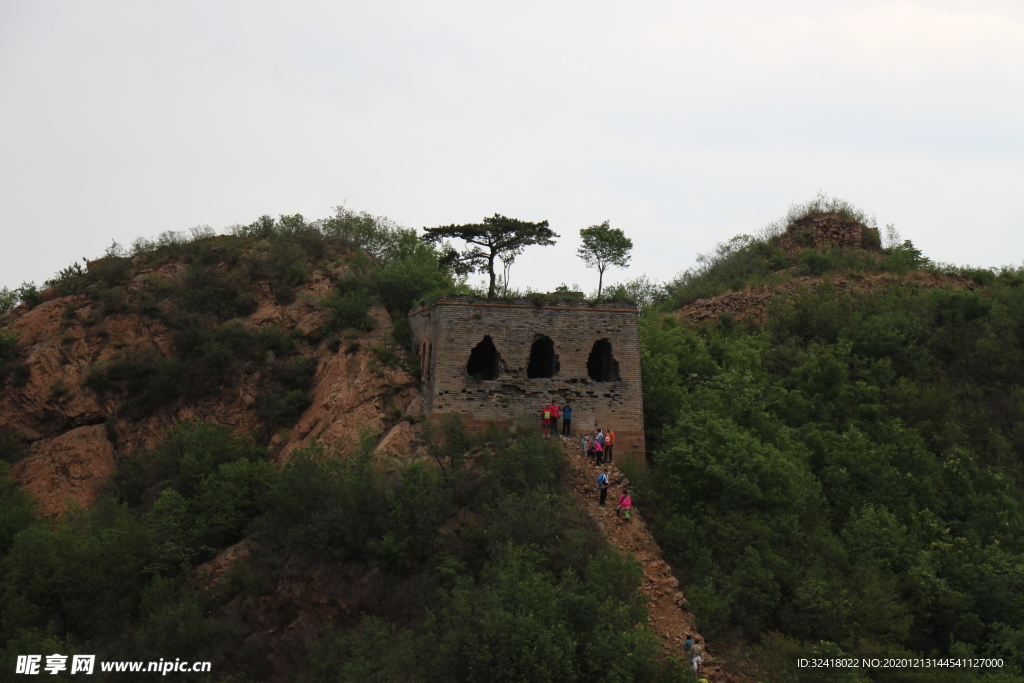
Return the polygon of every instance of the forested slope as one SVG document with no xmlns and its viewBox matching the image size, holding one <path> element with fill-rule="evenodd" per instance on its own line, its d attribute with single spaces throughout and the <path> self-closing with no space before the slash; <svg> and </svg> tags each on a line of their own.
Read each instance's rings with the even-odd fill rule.
<svg viewBox="0 0 1024 683">
<path fill-rule="evenodd" d="M 462 282 L 414 232 L 375 218 L 343 211 L 323 222 L 290 215 L 236 227 L 230 235 L 165 235 L 63 270 L 41 290 L 26 284 L 17 293 L 21 306 L 0 312 L 0 565 L 0 679 L 11 677 L 18 655 L 96 654 L 95 680 L 138 680 L 138 675 L 104 673 L 101 662 L 208 661 L 210 673 L 172 674 L 169 679 L 207 681 L 602 681 L 685 681 L 684 664 L 663 656 L 659 638 L 647 627 L 639 563 L 610 547 L 593 522 L 574 505 L 559 444 L 530 433 L 467 435 L 457 418 L 438 426 L 424 421 L 418 410 L 416 354 L 410 352 L 406 312 L 420 299 L 465 290 Z M 78 680 L 67 668 L 49 679 Z"/>
<path fill-rule="evenodd" d="M 183 658 L 212 661 L 214 671 L 194 680 L 685 680 L 688 674 L 647 629 L 639 566 L 609 549 L 598 529 L 573 503 L 557 447 L 526 433 L 467 435 L 455 421 L 438 429 L 420 419 L 404 314 L 414 302 L 465 288 L 414 231 L 343 210 L 332 219 L 265 218 L 225 235 L 166 236 L 61 272 L 42 291 L 26 284 L 17 294 L 23 304 L 0 319 L 0 457 L 17 477 L 0 477 L 0 648 L 6 672 L 21 653 L 94 653 L 104 660 Z M 817 202 L 760 235 L 733 239 L 658 294 L 645 279 L 641 335 L 650 469 L 629 471 L 637 504 L 661 545 L 704 635 L 724 664 L 747 657 L 765 680 L 792 680 L 792 656 L 810 652 L 996 657 L 1003 668 L 835 674 L 800 680 L 1015 681 L 1024 676 L 1024 370 L 1024 272 L 936 266 L 908 241 L 880 243 L 866 216 L 842 202 Z M 397 433 L 404 443 L 397 460 L 384 448 Z M 104 465 L 78 475 L 86 460 Z"/>
<path fill-rule="evenodd" d="M 999 671 L 930 671 L 914 677 L 889 671 L 885 680 L 1021 680 L 1024 666 L 1024 274 L 1012 268 L 998 271 L 934 267 L 908 240 L 866 258 L 840 248 L 817 247 L 758 271 L 778 245 L 770 239 L 736 241 L 675 284 L 675 304 L 692 302 L 686 291 L 716 291 L 726 272 L 738 290 L 751 280 L 814 275 L 822 286 L 781 292 L 762 314 L 742 323 L 730 312 L 698 324 L 665 313 L 673 306 L 647 312 L 642 321 L 644 395 L 653 474 L 643 479 L 637 496 L 655 518 L 655 534 L 687 586 L 687 595 L 706 637 L 741 648 L 760 644 L 765 671 L 780 671 L 788 653 L 830 652 L 1001 657 L 1005 666 Z M 879 278 L 876 287 L 833 287 L 830 282 L 878 272 L 900 273 L 900 278 Z M 772 267 L 789 265 L 788 271 L 766 275 Z"/>
</svg>

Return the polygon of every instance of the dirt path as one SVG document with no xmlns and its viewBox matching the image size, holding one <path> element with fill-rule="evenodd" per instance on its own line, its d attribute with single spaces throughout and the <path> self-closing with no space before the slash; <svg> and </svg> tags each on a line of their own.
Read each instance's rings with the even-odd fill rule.
<svg viewBox="0 0 1024 683">
<path fill-rule="evenodd" d="M 642 562 L 644 578 L 641 592 L 648 597 L 648 624 L 664 641 L 666 652 L 689 662 L 683 643 L 688 633 L 704 646 L 706 654 L 702 676 L 712 683 L 742 683 L 754 680 L 736 671 L 726 670 L 724 661 L 716 656 L 715 643 L 707 643 L 696 628 L 693 615 L 686 610 L 686 599 L 669 565 L 665 562 L 660 548 L 649 531 L 641 515 L 637 514 L 628 522 L 616 516 L 615 505 L 623 485 L 629 483 L 614 465 L 609 465 L 609 474 L 612 482 L 605 507 L 599 506 L 596 479 L 600 471 L 590 458 L 585 457 L 578 442 L 562 437 L 563 449 L 571 466 L 570 481 L 581 506 L 620 549 L 631 553 Z"/>
</svg>

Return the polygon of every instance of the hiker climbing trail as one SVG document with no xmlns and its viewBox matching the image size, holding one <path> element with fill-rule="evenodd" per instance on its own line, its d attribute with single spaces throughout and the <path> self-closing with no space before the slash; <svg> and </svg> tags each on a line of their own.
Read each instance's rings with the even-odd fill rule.
<svg viewBox="0 0 1024 683">
<path fill-rule="evenodd" d="M 648 597 L 648 624 L 663 639 L 667 653 L 677 657 L 689 664 L 690 659 L 683 646 L 688 633 L 700 642 L 704 650 L 703 677 L 710 683 L 737 683 L 754 680 L 737 672 L 724 670 L 723 662 L 715 657 L 715 646 L 705 642 L 695 626 L 693 615 L 686 610 L 686 599 L 669 565 L 664 561 L 661 550 L 648 529 L 640 514 L 634 513 L 629 521 L 616 514 L 615 502 L 629 482 L 614 464 L 607 465 L 610 483 L 606 506 L 599 506 L 597 478 L 604 466 L 595 466 L 593 460 L 583 455 L 579 441 L 563 437 L 563 450 L 571 467 L 570 482 L 580 505 L 597 523 L 599 527 L 617 547 L 633 554 L 643 565 L 643 584 L 640 591 Z"/>
</svg>

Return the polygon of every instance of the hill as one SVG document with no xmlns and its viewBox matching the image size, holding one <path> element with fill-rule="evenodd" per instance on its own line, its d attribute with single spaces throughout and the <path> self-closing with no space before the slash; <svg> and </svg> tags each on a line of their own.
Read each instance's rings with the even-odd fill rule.
<svg viewBox="0 0 1024 683">
<path fill-rule="evenodd" d="M 343 211 L 328 221 L 265 218 L 227 234 L 164 235 L 155 243 L 140 241 L 128 252 L 114 245 L 103 258 L 66 268 L 41 291 L 27 285 L 18 292 L 23 303 L 0 320 L 0 457 L 0 516 L 0 660 L 7 671 L 26 653 L 96 654 L 98 680 L 132 680 L 132 674 L 98 670 L 103 662 L 209 662 L 210 673 L 174 672 L 179 680 L 601 680 L 679 681 L 686 665 L 666 654 L 648 620 L 643 565 L 614 548 L 575 501 L 561 444 L 529 432 L 468 434 L 457 417 L 441 424 L 421 420 L 416 362 L 405 314 L 420 299 L 465 291 L 458 278 L 416 234 L 380 219 Z M 76 679 L 64 669 L 53 680 Z"/>
<path fill-rule="evenodd" d="M 992 659 L 978 671 L 850 671 L 826 680 L 1017 680 L 1024 671 L 1024 591 L 1018 579 L 1024 571 L 1024 373 L 1024 280 L 1019 269 L 984 270 L 933 265 L 907 240 L 882 249 L 841 243 L 849 237 L 801 239 L 809 223 L 850 225 L 850 215 L 826 214 L 813 202 L 759 239 L 738 237 L 668 288 L 669 300 L 642 320 L 645 406 L 652 471 L 634 483 L 652 513 L 654 533 L 678 573 L 704 636 L 760 662 L 764 676 L 813 676 L 794 667 L 797 656 L 840 654 Z M 846 235 L 868 234 L 864 222 Z"/>
<path fill-rule="evenodd" d="M 105 257 L 63 270 L 41 290 L 25 285 L 0 320 L 0 645 L 4 667 L 22 653 L 95 653 L 101 661 L 175 659 L 212 662 L 212 673 L 178 675 L 185 680 L 688 680 L 687 664 L 676 656 L 684 629 L 709 639 L 710 680 L 1016 681 L 1024 674 L 1024 271 L 958 268 L 931 263 L 908 239 L 881 241 L 868 216 L 845 202 L 819 197 L 757 235 L 734 238 L 657 294 L 645 280 L 641 338 L 649 469 L 624 467 L 645 526 L 626 527 L 593 505 L 589 469 L 570 447 L 522 430 L 467 433 L 457 418 L 438 424 L 422 420 L 405 312 L 419 302 L 467 290 L 414 231 L 344 209 L 326 221 L 267 217 L 219 236 L 203 230 L 109 249 Z M 923 671 L 799 671 L 797 656 L 838 654 L 987 661 Z"/>
<path fill-rule="evenodd" d="M 251 432 L 285 459 L 292 450 L 315 441 L 329 445 L 351 439 L 360 423 L 380 433 L 396 427 L 386 446 L 402 453 L 410 450 L 407 418 L 417 417 L 415 378 L 404 358 L 405 307 L 432 287 L 455 287 L 449 274 L 437 270 L 434 252 L 411 235 L 361 216 L 343 214 L 324 225 L 307 224 L 299 216 L 245 226 L 232 235 L 165 236 L 162 244 L 143 244 L 130 256 L 116 248 L 105 257 L 61 272 L 44 292 L 27 292 L 26 302 L 5 317 L 2 337 L 6 370 L 0 404 L 0 433 L 8 462 L 30 452 L 11 467 L 14 480 L 28 483 L 48 515 L 65 509 L 68 500 L 85 502 L 119 459 L 155 445 L 168 427 L 189 420 L 214 421 L 238 433 Z M 402 275 L 418 282 L 404 292 L 388 262 L 397 259 L 408 265 L 421 258 L 422 272 Z M 376 257 L 361 250 L 376 240 Z M 399 330 L 392 326 L 390 313 L 398 310 Z"/>
</svg>

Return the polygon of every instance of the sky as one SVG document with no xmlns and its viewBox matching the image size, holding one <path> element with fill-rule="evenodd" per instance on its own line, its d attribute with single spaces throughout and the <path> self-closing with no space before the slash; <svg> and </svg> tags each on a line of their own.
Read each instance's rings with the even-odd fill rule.
<svg viewBox="0 0 1024 683">
<path fill-rule="evenodd" d="M 561 237 L 556 246 L 529 248 L 512 267 L 511 286 L 546 291 L 564 283 L 594 290 L 598 277 L 576 257 L 580 229 L 608 220 L 634 241 L 632 265 L 606 272 L 605 284 L 645 275 L 666 282 L 732 235 L 753 232 L 822 191 L 843 198 L 895 228 L 935 261 L 978 266 L 1021 265 L 1024 252 L 1024 3 L 999 1 L 841 2 L 826 0 L 672 2 L 511 2 L 415 1 L 342 2 L 0 0 L 0 287 L 42 282 L 73 261 L 101 256 L 108 244 L 206 224 L 219 231 L 269 213 L 327 218 L 339 204 L 414 228 L 476 222 L 495 213 L 530 221 L 546 220 Z"/>
</svg>

